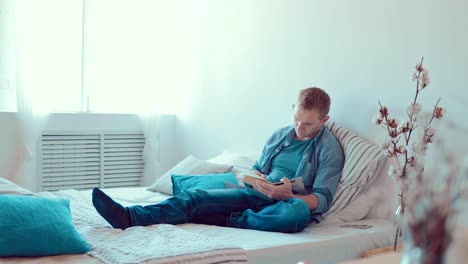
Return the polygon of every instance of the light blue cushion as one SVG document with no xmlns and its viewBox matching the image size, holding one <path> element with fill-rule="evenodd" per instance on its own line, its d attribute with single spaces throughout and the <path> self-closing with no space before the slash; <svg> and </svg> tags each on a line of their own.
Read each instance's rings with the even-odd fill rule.
<svg viewBox="0 0 468 264">
<path fill-rule="evenodd" d="M 72 221 L 69 205 L 69 200 L 58 198 L 49 198 L 33 196 L 9 195 L 0 195 L 0 257 L 21 256 L 38 256 L 87 253 L 90 249 L 89 246 L 82 238 L 75 228 Z"/>
<path fill-rule="evenodd" d="M 236 176 L 232 173 L 222 173 L 220 174 L 213 174 L 191 175 L 181 175 L 173 174 L 171 177 L 173 185 L 173 195 L 176 195 L 185 190 L 194 189 L 210 190 L 211 189 L 225 189 L 225 182 L 232 184 L 237 184 Z"/>
</svg>

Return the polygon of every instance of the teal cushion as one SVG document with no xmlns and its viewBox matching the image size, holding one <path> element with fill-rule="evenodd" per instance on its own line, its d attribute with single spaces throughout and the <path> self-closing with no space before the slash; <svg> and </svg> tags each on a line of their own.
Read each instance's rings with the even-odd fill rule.
<svg viewBox="0 0 468 264">
<path fill-rule="evenodd" d="M 171 178 L 173 185 L 173 195 L 176 195 L 183 191 L 191 189 L 200 189 L 204 190 L 215 189 L 225 189 L 225 182 L 232 184 L 237 184 L 236 176 L 232 173 L 222 173 L 220 174 L 213 174 L 191 175 L 182 175 L 172 174 Z"/>
<path fill-rule="evenodd" d="M 58 198 L 50 198 L 34 196 L 8 195 L 0 195 L 0 257 L 23 256 L 38 256 L 87 253 L 90 249 L 89 246 L 82 238 L 75 228 L 72 221 L 69 205 L 69 200 Z"/>
</svg>

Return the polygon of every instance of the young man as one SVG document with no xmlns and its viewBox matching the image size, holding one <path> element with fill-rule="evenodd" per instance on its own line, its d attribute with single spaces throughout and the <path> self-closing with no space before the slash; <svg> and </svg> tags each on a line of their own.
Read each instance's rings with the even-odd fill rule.
<svg viewBox="0 0 468 264">
<path fill-rule="evenodd" d="M 253 186 L 255 190 L 248 188 L 239 189 L 195 190 L 185 191 L 158 204 L 143 206 L 124 207 L 113 200 L 96 187 L 93 191 L 93 204 L 98 212 L 103 217 L 115 228 L 127 228 L 133 226 L 143 226 L 162 223 L 177 224 L 190 222 L 259 230 L 292 233 L 301 231 L 312 221 L 319 222 L 323 219 L 322 214 L 330 207 L 337 187 L 344 161 L 343 151 L 337 140 L 324 125 L 329 120 L 330 98 L 322 89 L 313 87 L 300 90 L 294 115 L 294 124 L 275 131 L 265 144 L 261 155 L 253 167 L 256 174 L 272 182 L 282 181 L 282 185 L 274 185 L 258 180 Z M 303 193 L 293 193 L 290 179 L 302 176 L 305 188 Z M 265 195 L 255 195 L 256 190 Z"/>
</svg>

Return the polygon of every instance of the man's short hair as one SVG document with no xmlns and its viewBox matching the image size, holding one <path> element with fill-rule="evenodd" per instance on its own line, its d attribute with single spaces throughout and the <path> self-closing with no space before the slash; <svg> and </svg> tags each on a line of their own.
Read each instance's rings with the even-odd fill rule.
<svg viewBox="0 0 468 264">
<path fill-rule="evenodd" d="M 328 115 L 330 108 L 331 100 L 328 94 L 323 90 L 317 87 L 311 87 L 303 89 L 299 92 L 298 103 L 298 107 L 305 110 L 317 110 L 322 117 Z"/>
</svg>

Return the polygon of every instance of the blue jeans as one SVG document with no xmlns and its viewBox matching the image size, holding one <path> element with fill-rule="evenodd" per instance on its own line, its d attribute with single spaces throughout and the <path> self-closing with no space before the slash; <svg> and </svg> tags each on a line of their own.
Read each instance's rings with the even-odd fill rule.
<svg viewBox="0 0 468 264">
<path fill-rule="evenodd" d="M 128 207 L 132 226 L 144 226 L 164 223 L 169 224 L 196 223 L 268 231 L 291 233 L 302 231 L 309 224 L 310 218 L 310 212 L 308 206 L 303 200 L 295 198 L 291 198 L 278 201 L 254 195 L 255 190 L 246 189 L 193 190 L 185 191 L 179 195 L 170 198 L 157 204 L 145 206 L 134 206 Z"/>
</svg>

